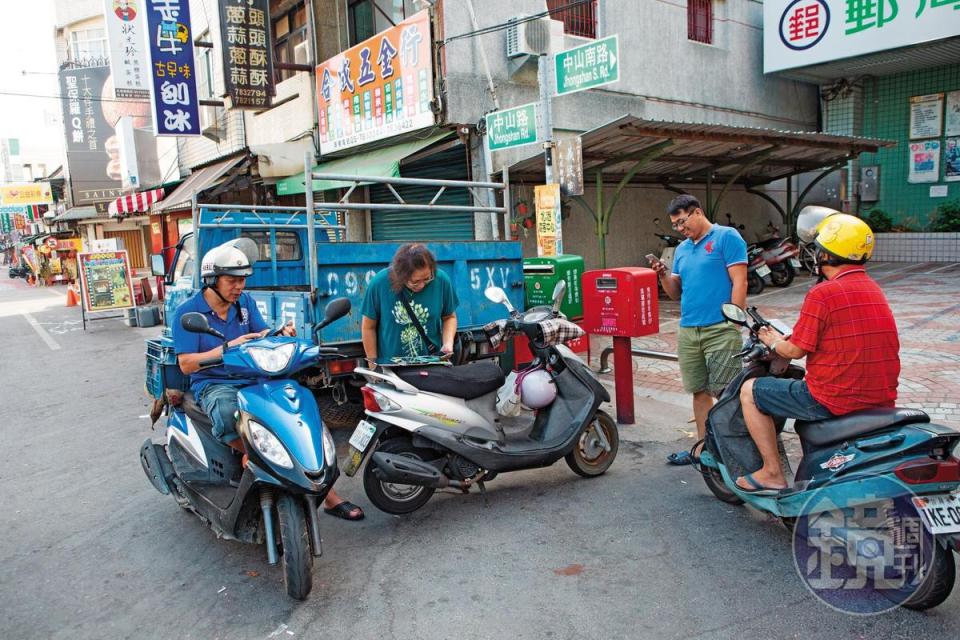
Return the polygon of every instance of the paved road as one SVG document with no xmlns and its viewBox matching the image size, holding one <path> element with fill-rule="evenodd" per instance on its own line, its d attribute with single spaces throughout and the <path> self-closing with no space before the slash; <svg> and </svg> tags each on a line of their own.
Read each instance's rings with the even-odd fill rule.
<svg viewBox="0 0 960 640">
<path fill-rule="evenodd" d="M 477 495 L 440 494 L 417 514 L 402 519 L 377 512 L 366 500 L 357 480 L 344 478 L 337 489 L 367 509 L 367 519 L 357 525 L 323 516 L 325 555 L 316 564 L 314 593 L 304 604 L 287 599 L 277 570 L 266 565 L 262 549 L 218 540 L 194 518 L 151 488 L 138 465 L 137 448 L 149 432 L 143 382 L 143 340 L 155 330 L 128 329 L 117 320 L 96 321 L 86 333 L 80 331 L 78 310 L 63 308 L 63 294 L 19 288 L 0 268 L 0 484 L 3 492 L 0 549 L 0 638 L 399 638 L 802 638 L 947 638 L 960 636 L 960 595 L 956 594 L 928 615 L 902 611 L 862 619 L 828 610 L 808 593 L 794 572 L 787 533 L 776 521 L 714 500 L 693 470 L 665 467 L 662 457 L 676 446 L 689 411 L 673 399 L 641 399 L 644 425 L 624 428 L 620 458 L 605 478 L 581 480 L 564 466 L 503 476 L 490 485 L 488 508 Z"/>
</svg>

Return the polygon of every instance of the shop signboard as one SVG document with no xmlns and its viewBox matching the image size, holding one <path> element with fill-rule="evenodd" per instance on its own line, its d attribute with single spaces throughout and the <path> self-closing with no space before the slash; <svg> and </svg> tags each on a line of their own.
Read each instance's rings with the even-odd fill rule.
<svg viewBox="0 0 960 640">
<path fill-rule="evenodd" d="M 434 97 L 432 42 L 429 13 L 425 10 L 319 64 L 316 70 L 321 155 L 330 153 L 432 126 L 437 121 L 431 107 Z"/>
<path fill-rule="evenodd" d="M 960 137 L 945 138 L 944 156 L 945 172 L 945 181 L 960 181 Z"/>
<path fill-rule="evenodd" d="M 189 0 L 146 0 L 146 17 L 154 132 L 157 136 L 198 136 L 202 135 L 199 115 L 199 100 L 196 83 L 192 25 L 190 19 Z"/>
<path fill-rule="evenodd" d="M 0 185 L 0 205 L 7 206 L 39 205 L 44 204 L 49 205 L 53 203 L 52 191 L 49 182 L 33 182 L 31 183 L 19 183 Z"/>
<path fill-rule="evenodd" d="M 960 13 L 957 0 L 917 0 L 909 4 L 899 0 L 765 0 L 763 6 L 764 72 L 769 73 L 864 55 L 954 37 L 960 32 Z"/>
<path fill-rule="evenodd" d="M 537 136 L 540 129 L 539 109 L 537 103 L 530 103 L 524 105 L 487 114 L 485 118 L 487 133 L 487 144 L 490 151 L 494 151 L 537 143 L 541 139 Z"/>
<path fill-rule="evenodd" d="M 560 184 L 535 185 L 535 199 L 537 242 L 538 256 L 553 256 L 563 254 L 561 219 Z"/>
<path fill-rule="evenodd" d="M 556 95 L 561 96 L 614 83 L 620 80 L 618 36 L 614 35 L 584 44 L 562 52 L 555 54 L 555 65 Z"/>
<path fill-rule="evenodd" d="M 909 168 L 908 183 L 934 183 L 939 181 L 939 172 L 941 144 L 939 140 L 929 140 L 920 142 L 913 142 L 909 144 Z"/>
<path fill-rule="evenodd" d="M 81 295 L 85 311 L 90 312 L 109 311 L 134 307 L 135 302 L 128 256 L 125 250 L 111 252 L 83 253 L 78 254 L 79 270 L 81 286 Z"/>
<path fill-rule="evenodd" d="M 582 160 L 582 141 L 580 135 L 576 137 L 557 141 L 556 146 L 555 159 L 557 174 L 559 176 L 561 195 L 566 196 L 581 196 L 584 192 L 583 167 Z"/>
<path fill-rule="evenodd" d="M 960 91 L 951 91 L 946 94 L 945 131 L 945 136 L 960 136 Z"/>
<path fill-rule="evenodd" d="M 245 109 L 265 109 L 271 107 L 271 98 L 275 93 L 270 38 L 269 0 L 221 0 L 219 4 L 220 24 L 222 43 L 225 87 L 232 108 Z"/>
<path fill-rule="evenodd" d="M 64 68 L 59 73 L 68 171 L 74 206 L 105 204 L 121 195 L 119 148 L 111 120 L 131 103 L 116 102 L 111 89 L 110 72 L 107 66 L 100 67 Z"/>
<path fill-rule="evenodd" d="M 149 99 L 149 84 L 144 24 L 140 18 L 144 0 L 103 0 L 107 37 L 110 53 L 110 65 L 114 86 L 114 94 L 116 98 Z"/>
</svg>

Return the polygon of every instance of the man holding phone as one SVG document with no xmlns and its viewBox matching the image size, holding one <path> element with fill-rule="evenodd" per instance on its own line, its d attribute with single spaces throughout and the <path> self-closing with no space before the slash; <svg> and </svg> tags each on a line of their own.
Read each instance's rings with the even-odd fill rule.
<svg viewBox="0 0 960 640">
<path fill-rule="evenodd" d="M 687 238 L 677 247 L 671 270 L 652 254 L 646 255 L 652 269 L 656 272 L 667 295 L 681 303 L 680 326 L 678 332 L 678 357 L 684 389 L 693 395 L 693 407 L 699 440 L 704 438 L 706 417 L 716 397 L 740 369 L 740 361 L 731 357 L 742 348 L 742 337 L 736 326 L 727 322 L 721 314 L 721 304 L 731 302 L 743 308 L 746 304 L 747 274 L 746 243 L 735 229 L 710 223 L 695 196 L 684 194 L 674 198 L 667 207 L 673 228 Z M 668 456 L 668 463 L 680 465 L 690 464 L 693 460 L 688 452 L 682 451 Z"/>
</svg>

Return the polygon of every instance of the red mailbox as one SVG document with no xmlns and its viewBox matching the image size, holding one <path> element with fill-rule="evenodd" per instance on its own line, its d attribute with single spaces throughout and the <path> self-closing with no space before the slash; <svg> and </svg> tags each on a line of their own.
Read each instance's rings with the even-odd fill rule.
<svg viewBox="0 0 960 640">
<path fill-rule="evenodd" d="M 657 276 L 652 269 L 640 267 L 622 267 L 583 272 L 582 281 L 584 313 L 583 327 L 590 334 L 613 336 L 615 388 L 618 423 L 634 424 L 633 369 L 630 338 L 659 333 L 659 318 Z"/>
<path fill-rule="evenodd" d="M 584 328 L 588 333 L 602 335 L 634 337 L 656 334 L 659 330 L 657 277 L 653 269 L 638 267 L 623 267 L 611 269 L 587 271 L 582 276 L 584 307 Z"/>
</svg>

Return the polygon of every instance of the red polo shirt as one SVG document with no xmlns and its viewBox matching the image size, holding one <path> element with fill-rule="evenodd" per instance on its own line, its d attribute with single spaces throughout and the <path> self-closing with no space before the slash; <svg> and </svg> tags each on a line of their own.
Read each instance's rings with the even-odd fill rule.
<svg viewBox="0 0 960 640">
<path fill-rule="evenodd" d="M 880 287 L 866 273 L 863 267 L 857 266 L 844 269 L 833 278 L 813 287 L 805 298 L 790 342 L 808 353 L 806 382 L 813 397 L 836 416 L 863 409 L 894 406 L 897 396 L 898 377 L 900 371 L 898 331 L 889 305 Z"/>
</svg>

